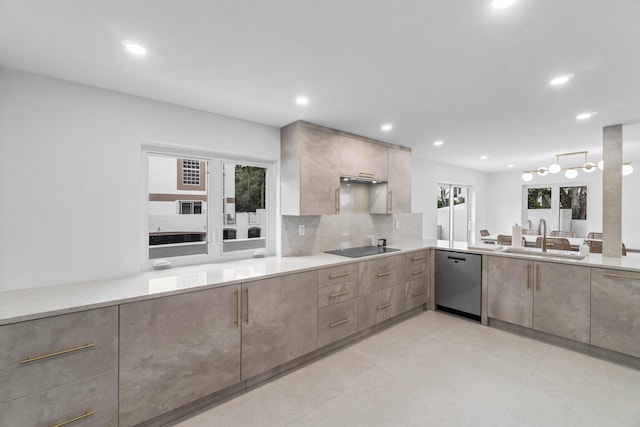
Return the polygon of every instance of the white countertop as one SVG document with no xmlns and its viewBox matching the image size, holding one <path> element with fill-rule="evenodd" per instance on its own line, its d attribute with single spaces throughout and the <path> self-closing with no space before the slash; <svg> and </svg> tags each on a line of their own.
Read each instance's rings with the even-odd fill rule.
<svg viewBox="0 0 640 427">
<path fill-rule="evenodd" d="M 0 292 L 0 325 L 114 305 L 256 280 L 297 272 L 360 261 L 376 257 L 392 256 L 406 252 L 428 248 L 446 249 L 465 252 L 470 252 L 584 265 L 594 267 L 603 267 L 634 271 L 640 271 L 640 253 L 620 258 L 606 258 L 598 254 L 591 255 L 582 260 L 571 260 L 519 254 L 506 254 L 496 251 L 492 248 L 472 247 L 468 248 L 466 244 L 457 244 L 451 249 L 447 242 L 431 240 L 418 241 L 390 244 L 390 247 L 401 249 L 402 252 L 393 252 L 361 258 L 352 258 L 322 253 L 296 257 L 275 257 L 257 258 L 228 262 L 176 268 L 142 273 L 138 275 L 129 277 L 4 292 Z"/>
</svg>

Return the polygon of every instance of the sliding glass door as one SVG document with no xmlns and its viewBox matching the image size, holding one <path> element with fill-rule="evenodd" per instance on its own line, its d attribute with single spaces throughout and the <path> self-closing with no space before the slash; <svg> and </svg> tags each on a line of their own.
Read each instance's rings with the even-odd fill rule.
<svg viewBox="0 0 640 427">
<path fill-rule="evenodd" d="M 449 246 L 453 247 L 455 243 L 467 243 L 471 242 L 472 216 L 471 201 L 472 187 L 466 186 L 440 183 L 437 187 L 437 240 L 444 240 L 449 242 Z"/>
</svg>

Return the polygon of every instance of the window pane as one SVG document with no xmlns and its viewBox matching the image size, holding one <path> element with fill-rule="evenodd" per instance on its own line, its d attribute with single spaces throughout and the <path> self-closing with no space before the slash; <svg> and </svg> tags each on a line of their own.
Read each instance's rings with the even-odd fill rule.
<svg viewBox="0 0 640 427">
<path fill-rule="evenodd" d="M 551 188 L 528 188 L 528 209 L 551 209 Z"/>
<path fill-rule="evenodd" d="M 149 259 L 166 258 L 208 253 L 207 234 L 208 227 L 206 212 L 207 208 L 208 192 L 206 184 L 201 178 L 208 165 L 208 161 L 165 155 L 148 154 L 148 165 L 149 255 Z M 196 210 L 195 205 L 199 205 L 199 214 L 195 216 Z M 189 189 L 182 187 L 183 184 L 190 184 Z"/>
</svg>

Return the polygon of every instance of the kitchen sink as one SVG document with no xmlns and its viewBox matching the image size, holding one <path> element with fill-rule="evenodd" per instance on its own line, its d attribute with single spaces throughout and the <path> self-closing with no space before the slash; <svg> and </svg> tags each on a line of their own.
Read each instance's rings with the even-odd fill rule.
<svg viewBox="0 0 640 427">
<path fill-rule="evenodd" d="M 502 252 L 506 253 L 527 254 L 525 255 L 539 256 L 551 258 L 576 259 L 576 260 L 583 259 L 587 256 L 585 255 L 581 255 L 576 251 L 556 250 L 550 249 L 546 252 L 542 252 L 541 248 L 518 247 L 508 246 Z"/>
</svg>

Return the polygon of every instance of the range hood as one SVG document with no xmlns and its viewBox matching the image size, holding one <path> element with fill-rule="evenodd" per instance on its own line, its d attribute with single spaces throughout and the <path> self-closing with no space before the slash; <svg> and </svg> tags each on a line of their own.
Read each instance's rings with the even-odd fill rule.
<svg viewBox="0 0 640 427">
<path fill-rule="evenodd" d="M 358 176 L 345 176 L 341 175 L 340 179 L 341 183 L 348 183 L 350 182 L 355 183 L 372 184 L 387 183 L 387 180 L 376 178 L 369 176 L 362 175 Z"/>
</svg>

